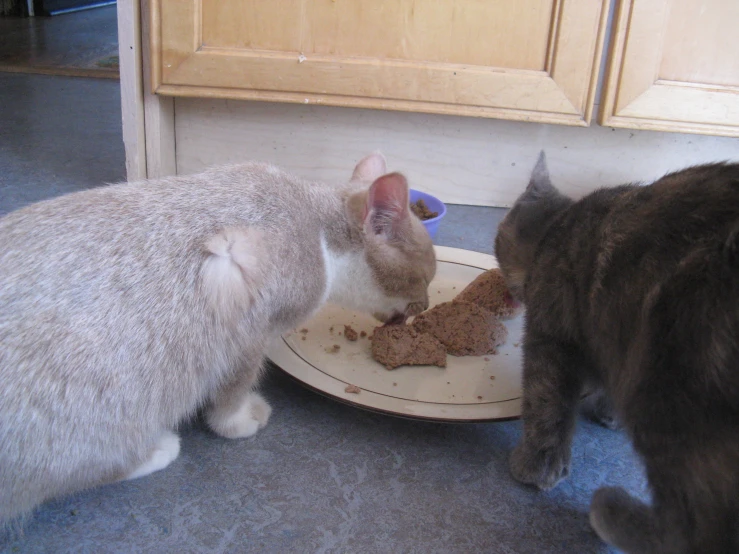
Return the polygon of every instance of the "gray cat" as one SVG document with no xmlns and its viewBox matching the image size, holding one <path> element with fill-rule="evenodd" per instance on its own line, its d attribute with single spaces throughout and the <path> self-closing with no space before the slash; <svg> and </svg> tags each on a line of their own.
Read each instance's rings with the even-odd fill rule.
<svg viewBox="0 0 739 554">
<path fill-rule="evenodd" d="M 436 262 L 432 242 L 421 222 L 409 212 L 407 182 L 401 174 L 386 174 L 384 157 L 373 153 L 358 164 L 349 184 L 339 187 L 305 182 L 264 163 L 215 168 L 202 174 L 103 187 L 31 205 L 0 219 L 0 523 L 23 515 L 47 499 L 97 484 L 143 476 L 167 466 L 179 455 L 178 425 L 202 406 L 212 430 L 232 439 L 252 435 L 267 422 L 271 407 L 253 390 L 262 368 L 267 342 L 305 320 L 327 300 L 372 313 L 381 320 L 414 315 L 428 307 L 427 286 L 435 274 Z"/>
<path fill-rule="evenodd" d="M 542 153 L 527 188 L 500 225 L 494 249 L 512 292 L 526 304 L 523 381 L 523 437 L 509 461 L 515 479 L 547 490 L 569 474 L 571 444 L 578 402 L 584 390 L 602 390 L 590 405 L 600 410 L 600 417 L 612 422 L 611 408 L 644 461 L 653 498 L 649 507 L 619 488 L 601 488 L 593 495 L 590 523 L 602 539 L 628 553 L 739 553 L 739 164 L 717 164 L 694 167 L 665 176 L 649 186 L 628 185 L 599 190 L 576 202 L 560 194 L 551 184 Z"/>
</svg>

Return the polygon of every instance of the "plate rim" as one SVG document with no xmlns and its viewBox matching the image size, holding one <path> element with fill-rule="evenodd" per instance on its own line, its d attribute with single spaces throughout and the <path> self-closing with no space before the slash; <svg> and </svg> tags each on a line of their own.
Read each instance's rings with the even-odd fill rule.
<svg viewBox="0 0 739 554">
<path fill-rule="evenodd" d="M 368 404 L 360 399 L 360 395 L 343 396 L 326 389 L 316 383 L 297 376 L 292 372 L 284 368 L 283 364 L 290 362 L 289 358 L 293 358 L 313 368 L 319 375 L 319 381 L 331 380 L 342 389 L 351 384 L 321 371 L 311 364 L 297 355 L 289 346 L 284 335 L 280 335 L 269 348 L 266 357 L 270 365 L 278 369 L 285 375 L 305 388 L 323 396 L 347 405 L 367 411 L 400 418 L 432 422 L 453 423 L 466 423 L 499 422 L 520 419 L 522 394 L 516 398 L 487 403 L 451 405 L 431 402 L 420 402 L 395 398 L 394 401 L 420 405 L 426 409 L 433 407 L 455 411 L 455 406 L 458 410 L 473 411 L 479 406 L 482 412 L 484 407 L 494 403 L 501 414 L 496 416 L 483 416 L 453 417 L 395 411 L 391 409 Z M 445 262 L 456 263 L 485 270 L 498 267 L 496 258 L 490 254 L 451 247 L 434 245 L 437 260 Z M 363 389 L 364 400 L 370 399 L 374 396 L 388 397 Z"/>
</svg>

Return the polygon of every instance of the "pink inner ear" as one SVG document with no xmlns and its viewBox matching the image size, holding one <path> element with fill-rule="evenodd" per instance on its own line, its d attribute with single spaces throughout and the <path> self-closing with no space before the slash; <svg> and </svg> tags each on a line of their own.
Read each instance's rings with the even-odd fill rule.
<svg viewBox="0 0 739 554">
<path fill-rule="evenodd" d="M 374 181 L 369 190 L 368 201 L 368 206 L 370 210 L 380 210 L 393 212 L 393 214 L 401 215 L 408 212 L 409 193 L 407 181 L 403 175 L 399 173 L 392 173 L 383 176 Z"/>
<path fill-rule="evenodd" d="M 378 178 L 371 186 L 369 190 L 365 214 L 369 214 L 372 219 L 372 225 L 376 233 L 397 229 L 399 224 L 409 218 L 409 192 L 407 180 L 401 173 L 392 173 Z"/>
</svg>

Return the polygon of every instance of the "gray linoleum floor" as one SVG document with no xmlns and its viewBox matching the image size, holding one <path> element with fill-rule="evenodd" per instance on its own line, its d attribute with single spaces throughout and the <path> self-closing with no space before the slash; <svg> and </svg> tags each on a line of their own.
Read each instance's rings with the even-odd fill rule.
<svg viewBox="0 0 739 554">
<path fill-rule="evenodd" d="M 31 73 L 48 71 L 57 74 L 96 76 L 117 79 L 119 75 L 117 62 L 118 50 L 116 5 L 49 17 L 40 16 L 31 18 L 11 17 L 0 17 L 0 70 Z"/>
<path fill-rule="evenodd" d="M 0 552 L 116 552 L 237 553 L 241 552 L 314 553 L 611 553 L 588 528 L 587 513 L 590 496 L 599 485 L 620 485 L 644 495 L 644 479 L 638 462 L 624 435 L 581 421 L 574 442 L 572 476 L 552 491 L 541 493 L 513 482 L 507 470 L 507 456 L 520 435 L 520 423 L 444 424 L 411 421 L 362 411 L 306 391 L 275 369 L 269 373 L 262 388 L 275 410 L 269 425 L 253 438 L 233 442 L 215 436 L 198 420 L 182 425 L 182 454 L 168 469 L 139 480 L 107 486 L 48 503 L 29 520 L 22 537 L 0 537 Z M 0 73 L 0 214 L 37 200 L 125 178 L 117 82 Z M 438 243 L 491 253 L 494 229 L 504 210 L 453 206 L 438 238 Z"/>
</svg>

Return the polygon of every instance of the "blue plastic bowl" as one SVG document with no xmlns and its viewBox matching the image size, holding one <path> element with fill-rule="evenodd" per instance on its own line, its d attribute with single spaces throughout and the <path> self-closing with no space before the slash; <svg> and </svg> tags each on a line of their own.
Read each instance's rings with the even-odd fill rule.
<svg viewBox="0 0 739 554">
<path fill-rule="evenodd" d="M 409 190 L 410 203 L 415 203 L 418 199 L 423 199 L 430 211 L 434 212 L 438 212 L 438 216 L 434 218 L 422 221 L 432 239 L 436 236 L 441 219 L 445 216 L 447 210 L 445 204 L 437 198 L 427 193 L 412 189 Z"/>
</svg>

